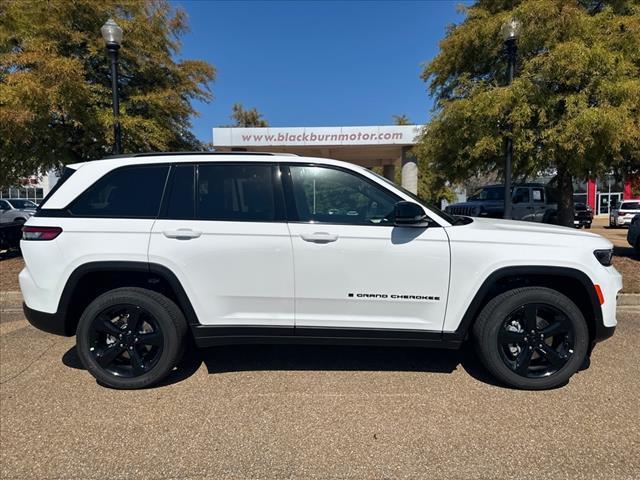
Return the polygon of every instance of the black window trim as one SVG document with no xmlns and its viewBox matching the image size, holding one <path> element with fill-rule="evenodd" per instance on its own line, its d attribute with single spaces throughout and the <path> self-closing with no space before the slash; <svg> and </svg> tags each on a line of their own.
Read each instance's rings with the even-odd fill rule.
<svg viewBox="0 0 640 480">
<path fill-rule="evenodd" d="M 171 169 L 171 163 L 166 163 L 138 164 L 124 165 L 110 170 L 90 184 L 71 201 L 64 209 L 58 210 L 56 208 L 55 212 L 60 212 L 61 210 L 65 212 L 65 217 L 76 218 L 107 219 L 122 219 L 153 220 L 157 219 L 163 202 L 167 186 L 167 182 Z M 72 213 L 71 210 L 76 203 L 80 200 L 82 196 L 100 181 L 110 175 L 121 170 L 141 168 L 147 167 L 163 167 L 167 168 L 163 188 L 160 197 L 160 201 L 158 210 L 154 216 L 138 216 L 116 215 L 80 215 Z M 41 214 L 40 216 L 51 217 L 55 216 L 57 217 L 62 215 L 51 212 L 51 214 L 44 209 L 39 211 L 36 215 Z"/>
<path fill-rule="evenodd" d="M 163 199 L 157 219 L 161 220 L 184 221 L 219 222 L 260 223 L 286 223 L 287 219 L 285 201 L 278 162 L 224 161 L 209 162 L 195 161 L 193 162 L 183 162 L 171 164 L 172 168 L 169 174 L 167 184 L 163 195 Z M 196 194 L 199 180 L 199 166 L 207 166 L 211 165 L 218 166 L 253 166 L 266 165 L 270 167 L 272 175 L 271 180 L 272 186 L 274 190 L 274 207 L 275 218 L 272 220 L 256 220 L 236 219 L 232 220 L 224 219 L 202 219 L 198 218 Z M 168 204 L 168 193 L 173 187 L 174 176 L 173 178 L 174 167 L 184 166 L 189 165 L 194 166 L 194 217 L 190 219 L 178 219 L 170 218 L 167 214 Z"/>
<path fill-rule="evenodd" d="M 291 166 L 316 167 L 326 168 L 340 171 L 354 175 L 375 187 L 382 189 L 397 201 L 401 201 L 405 199 L 380 184 L 356 171 L 350 169 L 335 165 L 313 162 L 280 162 L 281 175 L 285 196 L 287 212 L 287 223 L 346 226 L 361 227 L 375 227 L 394 228 L 395 224 L 362 224 L 335 222 L 303 221 L 299 220 L 295 199 L 293 192 L 293 182 L 290 169 Z M 432 219 L 429 228 L 436 227 L 440 227 L 440 225 Z M 428 215 L 426 208 L 424 212 Z"/>
</svg>

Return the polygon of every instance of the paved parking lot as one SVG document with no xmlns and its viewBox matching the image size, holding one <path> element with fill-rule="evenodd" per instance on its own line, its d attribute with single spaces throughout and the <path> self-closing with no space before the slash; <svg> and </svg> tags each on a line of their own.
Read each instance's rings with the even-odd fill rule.
<svg viewBox="0 0 640 480">
<path fill-rule="evenodd" d="M 525 392 L 506 389 L 493 383 L 468 349 L 458 352 L 432 350 L 353 347 L 247 346 L 216 348 L 192 356 L 159 388 L 132 392 L 109 390 L 98 385 L 80 366 L 72 339 L 47 335 L 29 326 L 20 310 L 20 293 L 0 293 L 0 475 L 2 479 L 114 478 L 168 479 L 173 478 L 565 478 L 640 479 L 640 307 L 620 308 L 617 334 L 594 351 L 591 368 L 576 375 L 566 387 L 546 392 Z M 618 247 L 617 267 L 624 273 L 626 288 L 638 288 L 639 262 L 623 241 L 627 230 L 606 229 L 599 221 L 592 230 L 610 238 Z M 15 274 L 22 266 L 20 257 L 2 261 L 2 290 L 16 290 Z"/>
<path fill-rule="evenodd" d="M 567 386 L 553 391 L 529 392 L 511 390 L 492 384 L 471 352 L 387 348 L 247 346 L 217 348 L 192 357 L 164 386 L 143 391 L 116 391 L 100 387 L 79 365 L 72 338 L 52 337 L 29 326 L 18 309 L 19 297 L 6 298 L 0 326 L 0 354 L 1 474 L 3 479 L 112 478 L 396 478 L 581 478 L 632 479 L 640 477 L 640 375 L 640 309 L 620 310 L 618 333 L 595 351 L 591 368 L 576 375 Z"/>
</svg>

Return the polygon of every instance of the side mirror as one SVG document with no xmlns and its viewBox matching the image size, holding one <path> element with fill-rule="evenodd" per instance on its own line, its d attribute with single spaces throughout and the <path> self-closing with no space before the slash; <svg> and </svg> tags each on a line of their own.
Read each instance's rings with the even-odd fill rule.
<svg viewBox="0 0 640 480">
<path fill-rule="evenodd" d="M 420 227 L 424 228 L 428 227 L 428 221 L 427 216 L 423 208 L 419 205 L 415 203 L 407 201 L 400 201 L 395 204 L 395 209 L 394 213 L 395 219 L 395 226 L 404 227 Z"/>
</svg>

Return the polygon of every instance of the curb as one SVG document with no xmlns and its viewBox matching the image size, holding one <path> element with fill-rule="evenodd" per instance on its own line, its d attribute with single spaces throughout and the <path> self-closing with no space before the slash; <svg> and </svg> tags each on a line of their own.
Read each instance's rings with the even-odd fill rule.
<svg viewBox="0 0 640 480">
<path fill-rule="evenodd" d="M 640 294 L 632 293 L 634 294 L 620 294 L 617 299 L 617 306 L 640 306 Z"/>
</svg>

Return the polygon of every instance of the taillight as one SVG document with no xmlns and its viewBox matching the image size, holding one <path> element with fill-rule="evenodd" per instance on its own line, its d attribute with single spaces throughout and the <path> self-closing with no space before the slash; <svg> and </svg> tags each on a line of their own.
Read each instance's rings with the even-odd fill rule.
<svg viewBox="0 0 640 480">
<path fill-rule="evenodd" d="M 622 216 L 626 215 L 626 213 L 621 211 L 618 211 L 618 216 Z"/>
<path fill-rule="evenodd" d="M 63 230 L 59 227 L 50 227 L 30 226 L 26 226 L 22 228 L 22 240 L 51 240 L 56 238 Z"/>
</svg>

